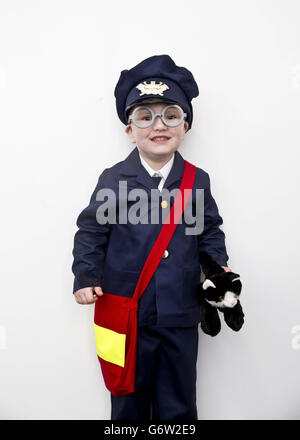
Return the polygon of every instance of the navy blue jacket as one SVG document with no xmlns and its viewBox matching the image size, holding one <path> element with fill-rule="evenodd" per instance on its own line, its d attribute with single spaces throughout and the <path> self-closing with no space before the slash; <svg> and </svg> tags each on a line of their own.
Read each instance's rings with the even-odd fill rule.
<svg viewBox="0 0 300 440">
<path fill-rule="evenodd" d="M 96 212 L 102 202 L 96 200 L 97 191 L 102 188 L 111 188 L 118 197 L 119 181 L 126 181 L 128 192 L 135 188 L 141 188 L 148 193 L 150 198 L 151 189 L 157 189 L 151 177 L 141 163 L 137 146 L 126 159 L 104 170 L 91 197 L 89 205 L 81 212 L 77 220 L 78 229 L 74 238 L 73 261 L 72 270 L 75 276 L 73 292 L 83 287 L 100 286 L 104 292 L 128 297 L 132 296 L 144 263 L 152 248 L 162 226 L 162 220 L 157 224 L 130 224 L 98 224 L 96 217 Z M 138 325 L 155 325 L 163 327 L 185 327 L 197 324 L 201 319 L 201 309 L 197 289 L 200 279 L 201 265 L 205 274 L 205 265 L 200 261 L 199 252 L 205 249 L 220 265 L 227 266 L 228 257 L 225 245 L 225 234 L 219 227 L 223 222 L 211 192 L 209 175 L 198 167 L 191 197 L 194 206 L 196 194 L 195 188 L 204 189 L 204 231 L 197 235 L 185 235 L 185 227 L 192 227 L 182 219 L 182 223 L 177 225 L 173 236 L 168 246 L 168 257 L 162 259 L 139 302 Z M 173 165 L 164 186 L 170 191 L 179 187 L 183 174 L 184 160 L 180 153 L 176 151 Z"/>
</svg>

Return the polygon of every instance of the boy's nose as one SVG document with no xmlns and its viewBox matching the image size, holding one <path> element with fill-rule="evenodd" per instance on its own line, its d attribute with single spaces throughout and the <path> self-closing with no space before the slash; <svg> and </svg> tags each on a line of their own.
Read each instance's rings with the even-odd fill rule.
<svg viewBox="0 0 300 440">
<path fill-rule="evenodd" d="M 160 129 L 162 128 L 166 128 L 166 127 L 162 120 L 160 116 L 156 116 L 153 123 L 153 128 L 157 129 L 160 128 Z"/>
</svg>

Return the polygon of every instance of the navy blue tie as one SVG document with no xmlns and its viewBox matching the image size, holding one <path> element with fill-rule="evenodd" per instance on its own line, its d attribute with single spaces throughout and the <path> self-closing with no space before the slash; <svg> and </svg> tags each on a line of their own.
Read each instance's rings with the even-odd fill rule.
<svg viewBox="0 0 300 440">
<path fill-rule="evenodd" d="M 161 176 L 152 176 L 152 178 L 156 186 L 158 187 L 160 182 L 162 178 Z"/>
</svg>

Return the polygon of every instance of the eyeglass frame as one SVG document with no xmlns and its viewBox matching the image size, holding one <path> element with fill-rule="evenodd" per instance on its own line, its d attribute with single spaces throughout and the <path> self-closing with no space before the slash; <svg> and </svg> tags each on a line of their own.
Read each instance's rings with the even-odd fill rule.
<svg viewBox="0 0 300 440">
<path fill-rule="evenodd" d="M 163 108 L 162 113 L 157 113 L 155 114 L 153 110 L 148 106 L 144 106 L 146 105 L 136 107 L 132 114 L 133 115 L 130 115 L 128 119 L 128 124 L 132 120 L 133 123 L 139 128 L 148 128 L 152 125 L 153 125 L 157 116 L 160 116 L 163 123 L 167 126 L 173 128 L 171 127 L 176 127 L 180 125 L 185 119 L 187 115 L 179 105 L 175 104 L 171 104 L 167 105 Z M 175 125 L 170 125 L 166 124 L 163 118 L 165 113 L 166 109 L 171 107 L 174 107 L 179 109 L 181 111 L 182 115 L 181 121 Z M 142 126 L 137 123 L 133 118 L 137 110 L 142 109 L 140 108 L 145 108 L 149 110 L 152 115 L 152 119 L 150 124 L 145 126 Z"/>
</svg>

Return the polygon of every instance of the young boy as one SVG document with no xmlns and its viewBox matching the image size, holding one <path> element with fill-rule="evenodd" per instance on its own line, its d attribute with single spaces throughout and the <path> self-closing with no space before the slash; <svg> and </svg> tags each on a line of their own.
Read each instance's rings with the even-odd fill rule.
<svg viewBox="0 0 300 440">
<path fill-rule="evenodd" d="M 103 171 L 92 195 L 89 206 L 80 213 L 77 222 L 78 230 L 75 235 L 73 252 L 74 258 L 72 269 L 75 276 L 74 291 L 75 300 L 80 304 L 93 304 L 106 292 L 127 297 L 132 296 L 141 271 L 162 226 L 162 221 L 156 222 L 125 223 L 117 222 L 99 222 L 99 208 L 105 202 L 96 197 L 99 190 L 107 188 L 113 191 L 119 201 L 119 182 L 126 182 L 126 190 L 143 189 L 149 196 L 149 211 L 151 211 L 151 190 L 158 189 L 164 199 L 164 192 L 179 188 L 183 173 L 184 160 L 178 151 L 186 132 L 192 127 L 193 113 L 191 100 L 199 94 L 197 85 L 191 72 L 185 68 L 177 66 L 167 54 L 148 58 L 129 70 L 123 70 L 115 89 L 116 105 L 119 118 L 126 126 L 125 130 L 131 142 L 137 145 L 126 159 Z M 197 289 L 200 279 L 200 264 L 205 274 L 205 265 L 200 261 L 199 252 L 205 249 L 227 272 L 227 256 L 225 244 L 225 234 L 219 227 L 223 222 L 211 192 L 209 175 L 198 167 L 191 197 L 194 209 L 196 202 L 195 189 L 204 189 L 204 228 L 198 235 L 186 235 L 186 224 L 184 220 L 178 224 L 167 249 L 139 302 L 135 392 L 124 396 L 111 396 L 111 420 L 198 420 L 196 402 L 196 368 L 198 348 L 198 324 L 201 319 L 201 309 Z M 171 201 L 163 200 L 159 206 L 160 215 L 170 209 Z M 127 210 L 133 206 L 129 197 Z"/>
</svg>

